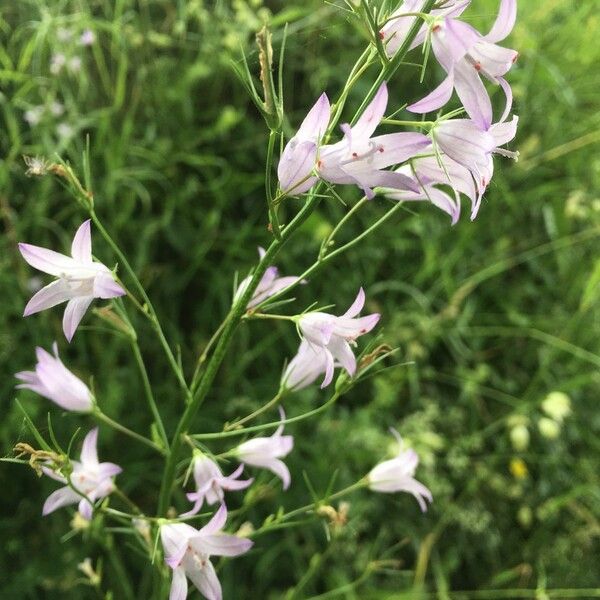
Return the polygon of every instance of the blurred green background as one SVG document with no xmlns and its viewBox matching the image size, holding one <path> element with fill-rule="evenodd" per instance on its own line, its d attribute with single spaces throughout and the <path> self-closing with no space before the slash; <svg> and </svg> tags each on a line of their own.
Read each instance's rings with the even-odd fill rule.
<svg viewBox="0 0 600 600">
<path fill-rule="evenodd" d="M 322 521 L 260 537 L 253 553 L 222 565 L 225 598 L 342 598 L 346 599 L 588 597 L 600 595 L 600 410 L 600 253 L 600 108 L 600 19 L 596 0 L 521 0 L 518 25 L 506 44 L 522 53 L 510 76 L 521 126 L 512 148 L 521 151 L 519 163 L 496 159 L 496 173 L 476 222 L 464 218 L 452 228 L 446 215 L 425 204 L 409 206 L 373 237 L 340 258 L 295 293 L 298 312 L 314 301 L 346 307 L 363 284 L 370 309 L 382 312 L 382 341 L 400 348 L 396 366 L 362 383 L 318 420 L 290 428 L 297 442 L 289 461 L 294 483 L 286 495 L 263 474 L 246 518 L 257 526 L 282 503 L 288 509 L 311 501 L 305 478 L 323 495 L 335 469 L 339 488 L 357 479 L 394 449 L 387 428 L 394 425 L 423 458 L 416 476 L 433 490 L 434 504 L 424 516 L 411 496 L 359 493 L 349 498 L 348 523 L 335 529 Z M 283 24 L 289 23 L 284 81 L 286 114 L 291 132 L 323 89 L 335 98 L 367 38 L 341 2 L 298 1 L 108 0 L 3 0 L 0 4 L 0 256 L 1 453 L 11 457 L 15 442 L 32 441 L 14 401 L 18 397 L 43 433 L 49 411 L 59 440 L 67 442 L 76 427 L 90 428 L 90 420 L 60 411 L 42 398 L 14 391 L 14 372 L 33 366 L 35 344 L 47 347 L 57 339 L 64 361 L 84 378 L 92 376 L 104 411 L 142 433 L 150 431 L 143 391 L 127 345 L 89 313 L 70 347 L 62 337 L 60 308 L 22 320 L 23 305 L 42 280 L 17 255 L 17 240 L 64 250 L 85 214 L 53 177 L 26 178 L 22 155 L 62 156 L 82 174 L 82 153 L 89 135 L 96 210 L 130 258 L 162 318 L 169 340 L 179 345 L 187 371 L 229 307 L 235 272 L 244 277 L 256 260 L 256 246 L 269 244 L 264 195 L 264 160 L 267 130 L 229 65 L 245 49 L 255 75 L 258 71 L 253 35 L 268 20 L 278 49 Z M 4 463 L 0 471 L 0 598 L 98 598 L 76 565 L 104 555 L 97 529 L 71 533 L 68 509 L 42 519 L 41 504 L 55 486 L 24 466 Z M 250 412 L 275 394 L 282 364 L 296 349 L 297 335 L 286 323 L 243 324 L 197 421 L 198 431 L 217 430 L 224 420 Z M 102 426 L 100 455 L 125 467 L 119 483 L 149 515 L 154 511 L 162 464 L 138 446 Z M 346 210 L 331 199 L 324 202 L 277 262 L 284 274 L 298 274 L 312 263 L 323 238 Z M 170 434 L 183 402 L 150 329 L 139 321 L 140 342 Z M 405 65 L 390 84 L 390 112 L 425 93 L 441 76 L 433 65 L 422 88 L 416 66 Z M 142 599 L 144 562 L 125 537 L 115 534 L 117 559 L 132 573 L 131 586 Z M 486 32 L 497 10 L 497 0 L 474 0 L 465 18 Z M 342 236 L 350 239 L 384 212 L 389 204 L 380 197 L 359 214 Z M 328 394 L 311 388 L 286 400 L 288 414 L 298 414 L 324 402 Z M 102 590 L 114 599 L 126 597 L 112 565 L 104 563 Z M 354 89 L 346 109 L 353 111 L 376 76 L 373 70 Z M 117 260 L 95 232 L 95 254 L 110 266 Z M 95 43 L 82 47 L 79 36 L 89 28 Z M 344 189 L 344 200 L 356 202 L 359 192 Z M 555 406 L 571 407 L 561 420 Z M 300 202 L 291 200 L 288 217 Z"/>
</svg>

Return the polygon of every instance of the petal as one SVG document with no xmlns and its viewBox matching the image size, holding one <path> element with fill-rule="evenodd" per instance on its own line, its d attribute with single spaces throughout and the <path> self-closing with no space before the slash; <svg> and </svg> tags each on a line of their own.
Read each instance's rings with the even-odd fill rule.
<svg viewBox="0 0 600 600">
<path fill-rule="evenodd" d="M 65 506 L 79 502 L 82 497 L 69 487 L 63 487 L 53 492 L 46 500 L 43 506 L 42 515 L 45 516 L 58 509 Z"/>
<path fill-rule="evenodd" d="M 273 459 L 264 467 L 271 471 L 278 477 L 282 480 L 283 488 L 286 491 L 289 487 L 291 482 L 291 478 L 289 470 L 287 466 L 281 460 L 277 459 Z"/>
<path fill-rule="evenodd" d="M 448 194 L 431 186 L 427 191 L 430 201 L 437 207 L 448 214 L 451 218 L 451 224 L 454 225 L 459 219 L 461 206 L 459 202 L 458 202 Z"/>
<path fill-rule="evenodd" d="M 492 108 L 490 99 L 486 89 L 475 67 L 466 61 L 463 60 L 456 64 L 454 71 L 454 85 L 458 95 L 462 102 L 467 113 L 480 129 L 486 130 L 490 127 L 492 119 Z"/>
<path fill-rule="evenodd" d="M 92 466 L 94 467 L 98 465 L 97 447 L 98 427 L 96 427 L 90 430 L 84 439 L 80 457 L 81 461 L 84 466 Z"/>
<path fill-rule="evenodd" d="M 323 389 L 329 385 L 332 381 L 334 374 L 334 369 L 335 365 L 333 356 L 329 350 L 325 350 L 326 366 L 325 371 L 325 375 L 322 383 L 320 387 Z"/>
<path fill-rule="evenodd" d="M 462 59 L 482 36 L 471 26 L 463 22 L 453 19 L 446 19 L 436 28 L 432 29 L 432 49 L 438 61 L 449 74 L 457 62 Z"/>
<path fill-rule="evenodd" d="M 504 92 L 506 99 L 505 108 L 499 121 L 500 124 L 505 121 L 509 114 L 512 107 L 513 101 L 513 96 L 512 89 L 510 85 L 503 77 L 499 77 L 497 80 L 499 84 Z"/>
<path fill-rule="evenodd" d="M 203 566 L 188 570 L 187 575 L 199 591 L 204 595 L 207 600 L 222 600 L 222 593 L 221 586 L 213 566 L 210 560 L 206 559 L 203 564 Z"/>
<path fill-rule="evenodd" d="M 78 511 L 83 518 L 87 521 L 91 521 L 93 514 L 93 506 L 86 498 L 82 498 L 79 503 L 78 507 Z"/>
<path fill-rule="evenodd" d="M 492 134 L 496 146 L 501 146 L 512 140 L 516 134 L 518 122 L 518 116 L 515 115 L 510 122 L 500 122 L 493 125 L 490 129 L 490 133 Z"/>
<path fill-rule="evenodd" d="M 69 300 L 63 316 L 63 329 L 66 339 L 70 342 L 82 318 L 93 300 L 93 296 L 86 296 Z"/>
<path fill-rule="evenodd" d="M 454 87 L 454 80 L 453 71 L 451 71 L 449 75 L 443 80 L 441 84 L 421 100 L 406 107 L 406 110 L 412 112 L 421 114 L 434 111 L 442 107 L 450 100 Z"/>
<path fill-rule="evenodd" d="M 78 263 L 72 258 L 51 250 L 30 244 L 23 243 L 19 243 L 18 248 L 26 262 L 35 268 L 41 271 L 58 277 L 71 272 L 79 267 Z"/>
<path fill-rule="evenodd" d="M 168 523 L 160 526 L 160 534 L 165 556 L 165 561 L 171 568 L 176 569 L 183 559 L 186 552 L 189 538 L 199 533 L 196 529 L 184 523 Z"/>
<path fill-rule="evenodd" d="M 91 239 L 91 234 L 90 219 L 88 219 L 79 227 L 74 237 L 71 248 L 72 257 L 79 262 L 92 262 Z"/>
<path fill-rule="evenodd" d="M 370 137 L 377 127 L 385 113 L 388 101 L 388 94 L 387 85 L 384 81 L 372 100 L 356 123 L 352 128 L 352 136 L 357 139 L 365 139 Z"/>
<path fill-rule="evenodd" d="M 303 141 L 298 143 L 296 139 L 292 139 L 285 148 L 278 165 L 277 171 L 281 190 L 285 193 L 295 195 L 305 191 L 305 184 L 311 180 L 311 174 L 316 162 L 317 152 L 318 147 L 316 143 L 312 141 Z"/>
<path fill-rule="evenodd" d="M 231 557 L 240 555 L 246 552 L 252 547 L 253 543 L 251 540 L 233 535 L 223 534 L 216 534 L 214 535 L 200 535 L 190 538 L 189 542 L 193 549 L 200 554 L 206 554 L 210 556 L 229 556 Z"/>
<path fill-rule="evenodd" d="M 516 0 L 501 0 L 499 12 L 495 21 L 490 31 L 485 37 L 486 41 L 494 43 L 498 42 L 504 39 L 509 35 L 513 28 L 516 20 L 517 8 L 517 4 Z"/>
<path fill-rule="evenodd" d="M 381 169 L 404 162 L 423 151 L 430 144 L 430 140 L 425 135 L 418 133 L 401 132 L 401 133 L 388 134 L 375 137 L 371 139 L 371 143 L 378 148 L 378 152 L 373 156 L 372 161 L 373 166 L 377 169 Z"/>
<path fill-rule="evenodd" d="M 348 373 L 351 377 L 356 373 L 356 359 L 351 348 L 349 343 L 344 339 L 337 336 L 333 336 L 331 341 L 328 346 L 328 348 L 331 352 L 333 356 Z"/>
<path fill-rule="evenodd" d="M 72 293 L 66 281 L 59 279 L 40 289 L 28 302 L 24 310 L 23 316 L 26 317 L 38 312 L 48 309 L 71 299 Z"/>
<path fill-rule="evenodd" d="M 365 300 L 365 294 L 363 289 L 364 288 L 360 287 L 357 295 L 352 305 L 348 309 L 342 316 L 344 317 L 351 318 L 356 317 L 360 312 L 364 306 Z"/>
<path fill-rule="evenodd" d="M 172 580 L 170 589 L 169 600 L 186 600 L 188 589 L 187 579 L 183 567 L 178 567 L 173 570 Z"/>
<path fill-rule="evenodd" d="M 94 297 L 104 299 L 108 299 L 122 296 L 126 294 L 125 290 L 116 282 L 111 272 L 99 272 L 94 279 L 93 288 Z"/>
<path fill-rule="evenodd" d="M 222 530 L 226 522 L 227 518 L 227 508 L 223 502 L 211 519 L 204 527 L 200 529 L 199 534 L 202 535 L 207 535 L 214 534 Z"/>
<path fill-rule="evenodd" d="M 111 478 L 121 473 L 122 473 L 123 469 L 119 465 L 109 462 L 99 463 L 98 474 L 101 479 L 107 478 Z"/>
<path fill-rule="evenodd" d="M 318 144 L 320 140 L 327 130 L 330 118 L 330 103 L 327 95 L 324 92 L 318 99 L 305 118 L 297 132 L 296 137 L 302 140 L 310 140 Z"/>
</svg>

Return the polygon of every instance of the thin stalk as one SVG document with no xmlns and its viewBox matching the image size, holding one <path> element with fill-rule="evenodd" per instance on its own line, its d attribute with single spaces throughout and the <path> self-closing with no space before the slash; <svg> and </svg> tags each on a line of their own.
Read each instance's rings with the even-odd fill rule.
<svg viewBox="0 0 600 600">
<path fill-rule="evenodd" d="M 143 358 L 138 344 L 137 339 L 131 339 L 131 345 L 142 379 L 144 389 L 148 404 L 151 411 L 161 440 L 168 453 L 169 450 L 169 442 L 163 422 L 155 400 Z"/>
<path fill-rule="evenodd" d="M 342 394 L 336 393 L 325 403 L 317 408 L 297 416 L 260 425 L 222 432 L 198 434 L 193 434 L 189 437 L 199 440 L 212 440 L 245 435 L 251 433 L 260 432 L 269 429 L 275 429 L 281 425 L 287 425 L 308 419 L 326 410 L 337 401 Z"/>
<path fill-rule="evenodd" d="M 165 466 L 159 499 L 158 511 L 159 515 L 165 514 L 168 508 L 175 476 L 175 472 L 183 435 L 187 433 L 196 414 L 205 399 L 228 349 L 232 337 L 246 311 L 246 307 L 267 268 L 272 262 L 283 246 L 306 220 L 316 207 L 320 199 L 317 193 L 319 186 L 317 186 L 302 208 L 290 223 L 282 232 L 281 239 L 273 241 L 262 258 L 253 274 L 249 284 L 242 295 L 234 302 L 221 335 L 199 383 L 179 422 L 171 443 L 171 450 Z"/>
<path fill-rule="evenodd" d="M 224 320 L 213 334 L 199 357 L 197 361 L 196 367 L 194 372 L 190 386 L 191 391 L 193 392 L 195 388 L 203 366 L 212 347 L 217 340 L 226 324 L 227 320 Z"/>
<path fill-rule="evenodd" d="M 243 418 L 232 423 L 223 430 L 227 431 L 238 429 L 242 425 L 254 419 L 278 404 L 284 395 L 283 391 L 280 391 L 268 402 L 259 408 Z"/>
<path fill-rule="evenodd" d="M 367 198 L 363 197 L 347 212 L 334 228 L 324 241 L 319 252 L 319 260 L 321 260 L 326 254 L 329 247 L 334 244 L 334 239 L 336 235 L 350 219 L 353 215 L 359 211 L 363 206 L 369 202 Z"/>
<path fill-rule="evenodd" d="M 272 175 L 274 147 L 278 132 L 272 129 L 269 134 L 267 149 L 267 153 L 265 171 L 265 186 L 268 208 L 270 225 L 275 238 L 279 240 L 281 239 L 281 230 L 277 213 L 277 208 L 272 198 L 272 185 L 271 181 Z"/>
<path fill-rule="evenodd" d="M 144 288 L 124 254 L 105 228 L 92 207 L 90 208 L 90 215 L 95 225 L 118 258 L 121 263 L 134 283 L 148 310 L 144 312 L 152 324 L 170 365 L 184 391 L 189 395 L 189 390 L 178 363 L 167 341 L 154 308 Z"/>
<path fill-rule="evenodd" d="M 149 439 L 131 430 L 110 418 L 98 408 L 92 413 L 95 418 L 122 433 L 164 455 L 167 454 L 165 450 Z"/>
</svg>

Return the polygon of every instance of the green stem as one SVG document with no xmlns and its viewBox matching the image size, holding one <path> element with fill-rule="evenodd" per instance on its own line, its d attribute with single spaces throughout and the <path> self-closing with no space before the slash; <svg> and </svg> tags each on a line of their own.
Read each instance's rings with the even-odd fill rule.
<svg viewBox="0 0 600 600">
<path fill-rule="evenodd" d="M 151 323 L 157 335 L 169 362 L 183 390 L 189 395 L 189 390 L 180 368 L 170 347 L 167 341 L 154 308 L 144 288 L 124 254 L 105 228 L 92 207 L 90 208 L 90 215 L 95 225 L 118 258 L 120 262 L 134 283 L 148 310 L 144 311 Z"/>
<path fill-rule="evenodd" d="M 131 430 L 110 418 L 98 408 L 96 406 L 96 410 L 92 413 L 94 417 L 118 431 L 132 438 L 162 454 L 166 454 L 165 450 L 149 439 Z"/>
<path fill-rule="evenodd" d="M 144 389 L 148 404 L 151 411 L 160 437 L 165 447 L 168 453 L 169 447 L 169 443 L 165 428 L 153 394 L 151 386 L 143 358 L 137 340 L 132 338 L 131 343 L 133 351 L 142 379 Z"/>
<path fill-rule="evenodd" d="M 268 140 L 266 163 L 265 170 L 265 185 L 269 216 L 272 232 L 275 238 L 279 240 L 281 239 L 281 231 L 277 213 L 277 208 L 272 198 L 272 190 L 271 177 L 273 165 L 273 161 L 274 147 L 278 132 L 271 129 Z"/>
<path fill-rule="evenodd" d="M 281 248 L 307 219 L 317 205 L 320 199 L 317 192 L 320 186 L 316 186 L 314 192 L 310 195 L 302 208 L 290 223 L 282 232 L 281 239 L 273 241 L 262 258 L 253 274 L 250 282 L 243 294 L 234 302 L 221 335 L 199 383 L 179 422 L 172 441 L 170 454 L 167 459 L 160 491 L 158 511 L 159 516 L 166 513 L 170 501 L 179 451 L 181 447 L 183 435 L 187 433 L 196 414 L 210 389 L 219 368 L 225 356 L 233 335 L 246 311 L 247 305 L 267 268 L 271 264 Z"/>
<path fill-rule="evenodd" d="M 403 43 L 392 59 L 384 66 L 375 82 L 368 93 L 360 106 L 351 123 L 353 126 L 372 100 L 382 84 L 392 76 L 400 66 L 413 41 L 422 25 L 421 19 L 415 19 Z M 436 0 L 426 0 L 422 10 L 422 18 L 431 11 Z"/>
<path fill-rule="evenodd" d="M 383 118 L 381 123 L 390 125 L 399 126 L 417 127 L 430 128 L 434 126 L 436 122 L 426 121 L 411 121 L 405 120 L 387 119 Z"/>
<path fill-rule="evenodd" d="M 325 403 L 317 408 L 297 416 L 260 425 L 233 430 L 213 433 L 196 434 L 190 435 L 191 438 L 199 440 L 212 440 L 245 435 L 251 433 L 255 433 L 270 429 L 275 429 L 281 425 L 287 425 L 308 419 L 326 410 L 337 401 L 342 394 L 337 392 Z"/>
<path fill-rule="evenodd" d="M 268 402 L 256 410 L 241 419 L 230 424 L 225 430 L 226 431 L 237 429 L 242 425 L 250 421 L 259 416 L 273 407 L 277 405 L 284 395 L 284 391 L 281 391 Z"/>
<path fill-rule="evenodd" d="M 359 211 L 363 206 L 369 202 L 367 198 L 364 197 L 356 203 L 344 216 L 338 223 L 324 241 L 321 246 L 321 249 L 319 253 L 319 261 L 326 255 L 327 249 L 335 243 L 334 239 L 336 235 L 350 219 L 353 215 Z"/>
<path fill-rule="evenodd" d="M 213 334 L 199 357 L 197 361 L 196 367 L 192 379 L 192 383 L 190 384 L 190 388 L 193 393 L 197 384 L 201 371 L 202 367 L 205 362 L 210 351 L 212 347 L 217 340 L 226 324 L 227 320 L 226 318 L 219 326 Z"/>
</svg>

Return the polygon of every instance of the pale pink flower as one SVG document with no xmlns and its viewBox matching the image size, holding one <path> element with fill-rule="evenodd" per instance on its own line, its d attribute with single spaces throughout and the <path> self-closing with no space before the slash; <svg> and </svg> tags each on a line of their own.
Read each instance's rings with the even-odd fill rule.
<svg viewBox="0 0 600 600">
<path fill-rule="evenodd" d="M 419 17 L 415 16 L 401 16 L 411 13 L 421 12 L 426 0 L 404 0 L 395 12 L 391 14 L 379 34 L 388 56 L 392 57 L 401 47 L 413 25 Z M 458 17 L 469 5 L 471 0 L 448 0 L 436 3 L 439 7 L 430 11 L 430 16 L 443 17 Z M 411 45 L 410 50 L 422 44 L 426 37 L 427 27 L 424 23 Z"/>
<path fill-rule="evenodd" d="M 79 40 L 81 45 L 85 46 L 89 46 L 93 45 L 96 39 L 96 37 L 93 31 L 89 29 L 85 29 L 82 33 Z"/>
<path fill-rule="evenodd" d="M 300 278 L 296 276 L 289 276 L 279 277 L 279 272 L 278 268 L 274 266 L 270 266 L 266 270 L 246 307 L 248 309 L 254 308 L 270 297 L 297 282 Z M 252 279 L 252 275 L 249 275 L 240 283 L 234 295 L 234 303 L 245 292 Z M 265 256 L 265 250 L 261 247 L 258 248 L 260 260 Z"/>
<path fill-rule="evenodd" d="M 298 318 L 298 326 L 304 338 L 319 350 L 323 351 L 326 359 L 325 378 L 321 387 L 327 386 L 332 380 L 336 362 L 340 365 L 352 376 L 356 371 L 356 359 L 351 347 L 357 338 L 371 331 L 376 325 L 380 318 L 380 314 L 376 313 L 357 318 L 364 305 L 365 299 L 364 290 L 360 288 L 357 297 L 349 309 L 341 317 L 318 311 L 305 313 Z"/>
<path fill-rule="evenodd" d="M 372 137 L 375 130 L 384 116 L 388 100 L 387 84 L 384 82 L 355 125 L 344 124 L 340 127 L 344 133 L 344 138 L 335 144 L 321 146 L 317 163 L 317 172 L 322 179 L 335 184 L 354 184 L 361 188 L 368 198 L 374 198 L 373 188 L 380 186 L 411 189 L 416 189 L 412 180 L 401 173 L 383 170 L 387 167 L 404 162 L 417 154 L 429 144 L 427 137 L 419 133 L 411 133 L 405 132 L 388 134 Z"/>
<path fill-rule="evenodd" d="M 277 429 L 271 437 L 260 437 L 254 438 L 242 443 L 234 450 L 234 454 L 240 462 L 252 466 L 269 470 L 282 480 L 284 490 L 288 488 L 291 482 L 291 478 L 289 470 L 283 461 L 279 460 L 289 454 L 293 448 L 293 436 L 289 435 L 282 435 L 284 427 L 282 423 Z M 286 419 L 282 409 L 280 409 L 282 421 Z"/>
<path fill-rule="evenodd" d="M 330 106 L 328 96 L 323 93 L 308 113 L 294 137 L 289 140 L 285 147 L 278 164 L 278 174 L 279 184 L 282 192 L 291 195 L 298 195 L 310 189 L 317 179 L 312 173 L 314 168 L 321 140 L 327 129 L 330 118 Z"/>
<path fill-rule="evenodd" d="M 220 532 L 226 523 L 227 511 L 224 504 L 219 509 L 207 524 L 199 530 L 184 523 L 168 523 L 160 526 L 161 539 L 165 555 L 165 562 L 173 571 L 169 600 L 185 600 L 188 592 L 188 578 L 207 600 L 222 600 L 222 589 L 213 565 L 210 560 L 210 556 L 238 556 L 248 551 L 254 545 L 251 540 Z"/>
<path fill-rule="evenodd" d="M 483 36 L 471 26 L 448 16 L 436 20 L 431 29 L 432 47 L 435 56 L 448 75 L 444 81 L 425 98 L 407 107 L 410 112 L 423 113 L 435 111 L 446 104 L 455 89 L 466 111 L 479 128 L 486 130 L 492 125 L 492 108 L 489 96 L 480 76 L 501 87 L 506 95 L 506 106 L 504 114 L 500 120 L 504 122 L 512 103 L 512 90 L 503 77 L 510 69 L 519 55 L 516 51 L 495 44 L 508 36 L 514 26 L 517 8 L 516 0 L 501 0 L 500 9 L 496 20 L 489 33 Z"/>
<path fill-rule="evenodd" d="M 187 499 L 195 503 L 193 508 L 181 516 L 189 516 L 197 514 L 202 507 L 205 499 L 209 505 L 219 502 L 224 503 L 224 492 L 242 490 L 250 486 L 254 479 L 242 480 L 238 479 L 243 471 L 243 465 L 240 465 L 230 476 L 224 476 L 218 464 L 207 456 L 201 453 L 197 453 L 193 459 L 193 475 L 196 486 L 196 492 L 187 493 Z"/>
<path fill-rule="evenodd" d="M 31 244 L 19 243 L 19 249 L 24 259 L 36 269 L 54 276 L 58 279 L 49 284 L 34 295 L 25 307 L 24 316 L 30 315 L 67 301 L 63 321 L 63 328 L 66 339 L 70 342 L 86 311 L 94 298 L 108 299 L 124 295 L 125 291 L 115 280 L 112 272 L 103 264 L 92 260 L 90 221 L 86 220 L 78 229 L 72 243 L 70 256 Z"/>
<path fill-rule="evenodd" d="M 80 461 L 70 461 L 72 471 L 69 478 L 70 484 L 55 491 L 47 499 L 44 504 L 42 513 L 44 516 L 64 506 L 78 503 L 78 511 L 84 519 L 90 520 L 93 512 L 93 502 L 109 495 L 114 489 L 113 477 L 122 472 L 121 467 L 111 462 L 98 463 L 97 444 L 98 428 L 94 428 L 86 436 L 83 442 Z M 66 478 L 47 467 L 43 467 L 43 472 L 50 477 L 62 483 L 67 484 Z"/>
<path fill-rule="evenodd" d="M 316 379 L 327 372 L 328 362 L 327 351 L 322 348 L 311 343 L 304 338 L 300 344 L 297 354 L 292 359 L 287 366 L 281 378 L 281 388 L 291 391 L 297 391 L 307 387 L 316 381 Z"/>
<path fill-rule="evenodd" d="M 419 462 L 418 454 L 411 448 L 402 450 L 402 440 L 397 431 L 391 430 L 398 441 L 400 447 L 398 455 L 394 458 L 380 463 L 373 468 L 367 476 L 369 488 L 373 491 L 383 493 L 406 492 L 414 496 L 423 512 L 427 510 L 426 500 L 432 503 L 432 496 L 430 490 L 414 478 L 414 474 Z"/>
<path fill-rule="evenodd" d="M 88 387 L 66 367 L 59 358 L 57 345 L 54 341 L 53 348 L 54 357 L 41 347 L 36 348 L 37 363 L 34 371 L 25 371 L 17 373 L 15 377 L 23 382 L 16 387 L 29 389 L 54 402 L 65 410 L 83 412 L 90 412 L 93 408 L 93 396 Z"/>
</svg>

